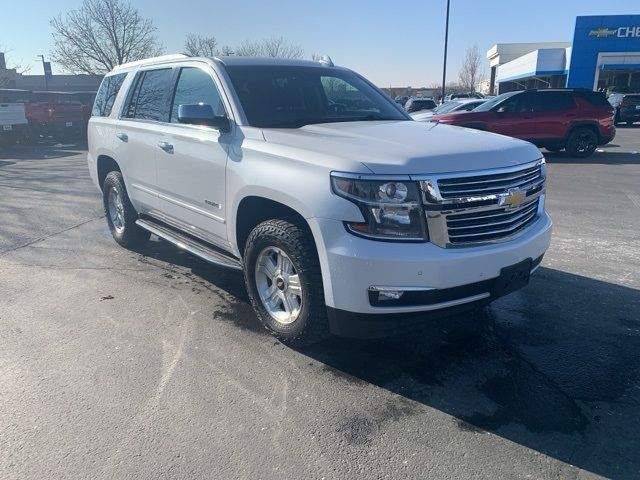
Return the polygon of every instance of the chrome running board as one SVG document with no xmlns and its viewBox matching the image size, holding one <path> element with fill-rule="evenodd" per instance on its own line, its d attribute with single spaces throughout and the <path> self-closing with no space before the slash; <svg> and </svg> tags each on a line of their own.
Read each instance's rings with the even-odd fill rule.
<svg viewBox="0 0 640 480">
<path fill-rule="evenodd" d="M 240 260 L 216 248 L 183 233 L 162 223 L 156 222 L 148 218 L 136 220 L 137 225 L 157 236 L 198 257 L 212 264 L 241 271 L 242 267 Z"/>
</svg>

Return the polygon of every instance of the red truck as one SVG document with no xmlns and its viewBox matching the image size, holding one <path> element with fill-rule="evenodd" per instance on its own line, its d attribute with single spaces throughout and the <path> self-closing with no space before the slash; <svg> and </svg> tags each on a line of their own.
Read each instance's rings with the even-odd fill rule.
<svg viewBox="0 0 640 480">
<path fill-rule="evenodd" d="M 568 154 L 578 157 L 590 156 L 598 146 L 611 142 L 615 136 L 614 111 L 603 93 L 579 89 L 540 89 L 509 92 L 491 99 L 469 112 L 435 115 L 431 121 L 493 132 L 529 141 L 540 147 L 553 151 L 565 149 Z"/>
<path fill-rule="evenodd" d="M 75 140 L 80 139 L 86 130 L 86 122 L 83 111 L 83 106 L 75 94 L 67 92 L 35 91 L 30 94 L 30 101 L 24 106 L 29 125 L 31 135 L 36 139 L 41 138 L 52 138 L 58 140 Z"/>
</svg>

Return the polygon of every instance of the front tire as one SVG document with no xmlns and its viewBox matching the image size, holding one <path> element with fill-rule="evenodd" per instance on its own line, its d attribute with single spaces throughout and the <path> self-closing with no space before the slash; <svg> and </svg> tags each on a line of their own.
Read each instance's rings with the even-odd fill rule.
<svg viewBox="0 0 640 480">
<path fill-rule="evenodd" d="M 306 228 L 287 221 L 273 219 L 259 224 L 250 234 L 247 240 L 244 253 L 244 273 L 246 286 L 250 299 L 258 318 L 265 328 L 285 344 L 296 346 L 310 345 L 328 337 L 329 332 L 321 272 L 316 248 L 311 235 Z"/>
<path fill-rule="evenodd" d="M 133 248 L 141 246 L 149 240 L 151 233 L 141 228 L 135 223 L 138 216 L 128 196 L 121 172 L 117 171 L 113 171 L 108 173 L 104 181 L 103 188 L 103 205 L 109 228 L 114 239 L 118 244 L 126 248 Z"/>
<path fill-rule="evenodd" d="M 595 132 L 589 128 L 577 128 L 568 136 L 566 147 L 566 152 L 571 156 L 582 158 L 588 157 L 595 151 L 598 142 L 598 138 Z"/>
</svg>

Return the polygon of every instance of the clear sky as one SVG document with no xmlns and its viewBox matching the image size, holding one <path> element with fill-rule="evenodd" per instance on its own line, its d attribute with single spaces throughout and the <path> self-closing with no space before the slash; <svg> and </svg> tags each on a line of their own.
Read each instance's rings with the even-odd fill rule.
<svg viewBox="0 0 640 480">
<path fill-rule="evenodd" d="M 336 64 L 347 66 L 361 73 L 380 86 L 427 86 L 441 78 L 446 0 L 223 0 L 131 0 L 143 15 L 152 19 L 167 53 L 181 52 L 186 34 L 191 33 L 216 36 L 220 44 L 236 45 L 247 39 L 281 36 L 302 46 L 308 58 L 312 53 L 329 54 Z M 466 49 L 476 42 L 483 54 L 496 42 L 571 41 L 576 15 L 640 14 L 640 0 L 468 0 L 451 0 L 451 7 L 448 80 L 455 80 Z M 30 74 L 42 74 L 42 68 L 36 55 L 49 53 L 51 46 L 50 17 L 80 6 L 82 0 L 3 0 L 0 10 L 0 45 L 11 50 L 9 58 L 32 66 Z M 61 73 L 54 65 L 54 73 Z"/>
</svg>

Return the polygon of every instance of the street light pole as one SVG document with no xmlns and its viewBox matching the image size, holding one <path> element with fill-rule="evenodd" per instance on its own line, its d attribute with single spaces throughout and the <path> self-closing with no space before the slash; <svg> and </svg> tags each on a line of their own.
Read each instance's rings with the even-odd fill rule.
<svg viewBox="0 0 640 480">
<path fill-rule="evenodd" d="M 46 69 L 45 64 L 45 59 L 44 55 L 38 55 L 38 57 L 40 57 L 42 62 L 44 75 L 45 83 L 45 90 L 49 91 L 48 90 L 48 81 Z"/>
<path fill-rule="evenodd" d="M 445 37 L 444 50 L 443 73 L 442 85 L 441 102 L 444 103 L 445 93 L 446 72 L 447 56 L 448 39 L 449 23 L 450 1 L 451 0 L 447 0 L 446 16 Z"/>
</svg>

